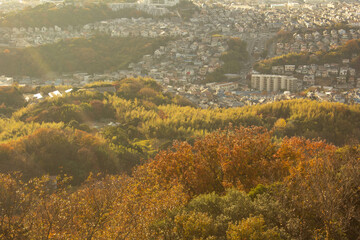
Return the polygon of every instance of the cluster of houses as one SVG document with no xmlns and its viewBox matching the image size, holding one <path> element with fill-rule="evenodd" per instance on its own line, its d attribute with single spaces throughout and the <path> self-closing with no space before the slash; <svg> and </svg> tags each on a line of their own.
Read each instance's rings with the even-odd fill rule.
<svg viewBox="0 0 360 240">
<path fill-rule="evenodd" d="M 353 68 L 349 66 L 350 59 L 343 59 L 341 64 L 337 63 L 329 63 L 321 65 L 314 64 L 306 65 L 286 65 L 272 66 L 272 74 L 283 74 L 290 75 L 294 76 L 303 81 L 304 87 L 307 87 L 323 83 L 341 88 L 349 88 L 360 87 L 360 76 L 358 72 Z"/>
<path fill-rule="evenodd" d="M 350 3 L 325 5 L 309 4 L 300 5 L 284 8 L 272 8 L 267 5 L 247 5 L 231 2 L 226 2 L 222 1 L 210 3 L 205 3 L 195 0 L 194 2 L 200 6 L 200 13 L 192 18 L 191 22 L 199 28 L 209 32 L 217 32 L 227 35 L 238 35 L 245 32 L 275 32 L 280 29 L 291 30 L 312 28 L 318 26 L 332 26 L 337 23 L 345 21 L 350 22 L 354 25 L 359 24 L 359 15 L 356 10 L 360 5 L 359 3 Z M 62 29 L 56 26 L 52 27 L 24 28 L 0 29 L 1 33 L 0 44 L 7 44 L 12 47 L 21 47 L 52 43 L 63 39 L 77 37 L 86 37 L 94 31 L 99 31 L 106 32 L 114 36 L 132 36 L 155 37 L 160 35 L 175 36 L 181 35 L 185 30 L 181 28 L 183 23 L 180 15 L 180 18 L 151 20 L 145 19 L 138 20 L 137 23 L 130 21 L 126 24 L 126 19 L 121 20 L 107 21 L 85 25 L 83 28 L 78 29 L 72 26 L 71 29 Z M 115 11 L 125 8 L 136 8 L 154 15 L 163 15 L 169 13 L 167 6 L 171 6 L 179 2 L 176 0 L 144 0 L 140 3 L 109 3 L 108 7 Z M 320 49 L 329 46 L 340 44 L 347 39 L 356 38 L 357 32 L 351 32 L 343 33 L 344 30 L 339 31 L 336 35 L 331 30 L 326 37 L 327 32 L 320 33 L 314 35 L 315 46 Z M 303 44 L 292 46 L 282 46 L 285 50 L 292 47 L 296 50 L 315 47 L 311 44 L 305 41 L 311 38 L 309 35 L 303 36 L 298 35 L 294 38 L 298 41 L 303 40 Z M 170 25 L 166 30 L 160 28 L 164 25 Z M 278 50 L 279 55 L 281 51 L 281 43 Z M 324 6 L 329 11 L 323 10 Z M 323 34 L 323 40 L 319 34 Z M 315 41 L 317 37 L 321 41 Z M 180 21 L 180 29 L 178 25 Z"/>
<path fill-rule="evenodd" d="M 158 28 L 153 31 L 151 30 L 158 24 L 150 19 L 144 19 L 140 18 L 140 20 L 133 19 L 133 21 L 142 22 L 144 26 L 143 31 L 137 31 L 138 29 L 133 25 L 129 19 L 119 19 L 112 21 L 104 21 L 83 26 L 70 26 L 62 28 L 58 26 L 49 27 L 45 26 L 40 27 L 15 27 L 11 28 L 7 27 L 0 27 L 0 47 L 10 47 L 21 48 L 54 43 L 64 39 L 79 38 L 88 38 L 94 35 L 96 31 L 107 33 L 113 36 L 119 36 L 123 37 L 132 36 L 155 37 L 163 36 L 164 34 L 162 29 Z M 108 7 L 114 11 L 117 11 L 124 8 L 135 8 L 154 16 L 160 16 L 171 13 L 166 7 L 177 4 L 179 0 L 166 0 L 163 4 L 154 2 L 134 3 L 109 3 Z M 178 30 L 173 32 L 165 34 L 171 36 L 180 34 Z M 125 28 L 121 27 L 123 25 L 127 26 Z M 59 5 L 61 8 L 62 4 Z"/>
<path fill-rule="evenodd" d="M 182 86 L 177 87 L 170 85 L 164 85 L 164 92 L 170 93 L 174 95 L 180 95 L 186 98 L 196 105 L 202 108 L 217 108 L 221 107 L 226 108 L 237 107 L 251 105 L 262 104 L 282 100 L 299 98 L 303 99 L 306 98 L 319 101 L 327 101 L 345 103 L 356 103 L 360 104 L 360 89 L 346 90 L 348 91 L 339 90 L 330 86 L 314 86 L 308 89 L 305 95 L 301 93 L 287 91 L 281 92 L 270 92 L 250 89 L 245 84 L 237 82 L 226 82 L 222 83 L 195 84 L 189 83 Z M 40 93 L 34 94 L 25 94 L 24 97 L 30 103 L 42 101 L 49 98 L 61 97 L 73 91 L 72 87 L 64 91 L 55 90 L 45 95 Z M 117 89 L 113 86 L 101 86 L 97 87 L 77 90 L 93 91 L 115 93 Z"/>
<path fill-rule="evenodd" d="M 351 28 L 346 30 L 344 29 L 337 29 L 318 31 L 315 30 L 310 32 L 304 33 L 296 33 L 289 39 L 285 39 L 282 41 L 276 43 L 276 55 L 280 55 L 287 54 L 293 52 L 306 52 L 327 51 L 338 47 L 344 44 L 348 41 L 352 39 L 358 39 L 360 36 L 360 28 Z"/>
<path fill-rule="evenodd" d="M 327 101 L 330 102 L 336 102 L 350 104 L 360 104 L 360 90 L 358 89 L 354 89 L 350 91 L 338 91 L 336 90 L 332 87 L 325 87 L 315 86 L 311 88 L 310 88 L 306 94 L 306 98 L 323 102 Z"/>
<path fill-rule="evenodd" d="M 118 11 L 123 9 L 132 8 L 139 10 L 154 16 L 163 16 L 168 14 L 172 12 L 167 8 L 177 5 L 180 1 L 181 0 L 139 0 L 138 2 L 130 3 L 109 3 L 107 4 L 110 9 L 114 11 Z"/>
<path fill-rule="evenodd" d="M 247 4 L 231 1 L 216 0 L 212 1 L 194 0 L 194 3 L 200 7 L 200 13 L 190 20 L 201 29 L 207 30 L 211 32 L 219 32 L 226 35 L 231 35 L 246 32 L 275 32 L 281 29 L 290 31 L 304 29 L 312 29 L 318 27 L 330 27 L 337 23 L 347 22 L 354 26 L 360 26 L 359 15 L 357 10 L 360 6 L 358 2 L 345 3 L 303 4 L 285 4 L 277 6 L 266 4 L 259 4 L 255 1 Z M 89 25 L 78 31 L 66 29 L 63 30 L 56 26 L 48 28 L 44 27 L 34 28 L 16 28 L 8 30 L 1 35 L 0 44 L 7 44 L 20 47 L 50 43 L 66 38 L 79 37 L 85 37 L 90 33 L 86 30 L 103 31 L 116 36 L 140 35 L 146 37 L 155 37 L 161 34 L 172 35 L 178 34 L 170 28 L 165 31 L 158 30 L 156 26 L 181 21 L 181 15 L 177 18 L 171 19 L 157 19 L 155 26 L 156 30 L 153 30 L 151 25 L 144 23 L 145 28 L 133 29 L 131 23 L 124 25 L 123 21 L 115 21 L 108 24 L 106 22 L 99 23 L 94 26 Z M 278 46 L 278 54 L 287 50 L 293 48 L 300 51 L 306 49 L 321 49 L 340 44 L 347 39 L 356 38 L 358 32 L 347 32 L 342 29 L 336 33 L 332 31 L 328 32 L 310 34 L 303 36 L 296 34 L 295 39 L 300 42 L 296 42 L 294 46 Z M 136 8 L 154 15 L 166 15 L 170 10 L 166 7 L 176 5 L 180 0 L 139 0 L 139 2 L 133 3 L 109 3 L 108 7 L 115 11 L 125 8 Z M 313 37 L 314 44 L 308 43 Z M 148 32 L 146 26 L 151 28 Z"/>
<path fill-rule="evenodd" d="M 137 18 L 129 19 L 121 18 L 119 19 L 115 19 L 93 23 L 87 24 L 82 28 L 85 30 L 91 32 L 97 31 L 103 33 L 108 34 L 114 37 L 130 37 L 128 36 L 137 37 L 146 37 L 150 38 L 165 37 L 170 37 L 181 36 L 187 34 L 189 30 L 179 22 L 174 22 L 152 19 L 154 18 Z"/>
<path fill-rule="evenodd" d="M 68 93 L 72 92 L 73 89 L 67 89 L 62 93 L 58 90 L 53 91 L 48 93 L 47 95 L 45 94 L 38 93 L 34 94 L 23 94 L 25 101 L 31 103 L 35 103 L 43 100 L 48 98 L 61 97 L 65 94 Z"/>
<path fill-rule="evenodd" d="M 170 43 L 166 46 L 161 47 L 155 51 L 153 55 L 145 55 L 141 61 L 135 64 L 130 64 L 129 68 L 134 72 L 141 73 L 141 75 L 146 75 L 164 83 L 178 85 L 178 83 L 199 82 L 203 81 L 206 77 L 208 73 L 212 73 L 224 63 L 220 59 L 222 53 L 228 49 L 227 40 L 221 37 L 212 36 L 199 38 L 189 36 L 177 40 Z"/>
<path fill-rule="evenodd" d="M 262 103 L 265 98 L 260 91 L 250 91 L 247 87 L 242 85 L 237 82 L 226 82 L 224 83 L 210 83 L 203 85 L 190 83 L 180 87 L 176 87 L 169 85 L 165 86 L 165 92 L 169 92 L 175 95 L 180 95 L 186 98 L 196 105 L 204 109 L 211 108 L 217 108 L 222 107 L 224 108 L 239 107 L 247 105 L 252 105 Z"/>
<path fill-rule="evenodd" d="M 116 19 L 88 24 L 82 27 L 88 31 L 97 31 L 109 34 L 115 37 L 139 36 L 146 37 L 176 37 L 165 46 L 162 46 L 154 52 L 154 54 L 144 56 L 139 62 L 130 64 L 129 70 L 118 70 L 123 74 L 137 76 L 149 76 L 157 80 L 172 84 L 202 81 L 207 75 L 222 65 L 220 58 L 223 53 L 228 49 L 227 43 L 227 39 L 220 36 L 231 36 L 246 39 L 250 42 L 255 38 L 263 37 L 271 38 L 271 35 L 267 35 L 263 33 L 249 33 L 239 32 L 237 28 L 227 27 L 233 25 L 234 18 L 228 18 L 226 14 L 219 18 L 219 10 L 213 9 L 207 13 L 202 13 L 191 18 L 190 21 L 183 21 L 179 18 L 165 19 L 140 18 L 136 19 Z M 213 34 L 218 32 L 222 35 Z"/>
<path fill-rule="evenodd" d="M 355 1 L 349 2 L 327 2 L 321 3 L 309 2 L 297 4 L 287 3 L 275 5 L 268 4 L 263 1 L 252 1 L 244 4 L 243 2 L 216 0 L 210 2 L 205 0 L 195 0 L 196 3 L 201 6 L 209 6 L 205 9 L 213 8 L 224 9 L 223 14 L 227 15 L 229 11 L 239 16 L 234 18 L 237 18 L 243 20 L 238 22 L 239 30 L 249 31 L 250 30 L 256 31 L 266 29 L 282 29 L 288 31 L 292 31 L 302 29 L 310 29 L 320 27 L 331 27 L 335 24 L 339 23 L 346 22 L 353 26 L 357 26 L 360 24 L 358 11 L 360 3 Z M 247 21 L 251 19 L 253 21 Z"/>
<path fill-rule="evenodd" d="M 114 72 L 89 74 L 84 72 L 70 73 L 65 73 L 59 76 L 45 80 L 40 78 L 36 78 L 27 76 L 17 77 L 13 80 L 17 82 L 17 83 L 21 85 L 34 86 L 43 86 L 48 85 L 57 86 L 64 85 L 69 86 L 80 87 L 93 82 L 104 81 L 114 81 L 125 78 L 134 76 L 129 71 L 125 72 L 120 72 L 116 71 Z"/>
<path fill-rule="evenodd" d="M 356 27 L 360 25 L 357 10 L 360 6 L 359 2 L 345 3 L 328 3 L 312 4 L 308 3 L 271 5 L 255 2 L 241 3 L 233 1 L 214 0 L 210 2 L 205 0 L 193 0 L 200 8 L 189 20 L 184 20 L 179 13 L 159 18 L 115 19 L 86 24 L 82 26 L 62 28 L 58 27 L 20 28 L 0 28 L 0 46 L 25 47 L 55 42 L 64 39 L 78 37 L 89 37 L 98 31 L 116 37 L 172 37 L 171 41 L 155 50 L 153 54 L 143 56 L 139 61 L 129 64 L 128 69 L 121 69 L 111 72 L 94 74 L 82 73 L 69 73 L 47 80 L 22 77 L 16 80 L 19 84 L 34 85 L 62 85 L 81 86 L 96 81 L 121 79 L 127 77 L 148 76 L 167 86 L 167 91 L 182 95 L 203 108 L 214 107 L 232 107 L 256 104 L 297 97 L 304 97 L 288 92 L 295 92 L 305 86 L 312 86 L 324 80 L 331 85 L 351 87 L 360 86 L 360 79 L 356 70 L 348 66 L 351 59 L 344 59 L 342 64 L 306 65 L 293 65 L 273 66 L 271 75 L 267 76 L 253 75 L 254 83 L 251 90 L 246 83 L 245 74 L 238 74 L 233 82 L 201 85 L 207 76 L 222 65 L 221 56 L 229 49 L 227 37 L 238 37 L 248 42 L 248 52 L 254 56 L 264 49 L 266 41 L 281 29 L 296 32 L 290 41 L 276 44 L 275 54 L 281 54 L 289 52 L 327 50 L 360 36 L 360 32 Z M 156 16 L 168 14 L 171 10 L 166 7 L 175 5 L 179 0 L 143 0 L 138 3 L 109 3 L 108 7 L 115 11 L 126 8 L 136 8 Z M 354 27 L 348 29 L 296 31 L 331 26 L 346 21 Z M 53 97 L 63 93 L 59 92 L 45 97 Z M 343 99 L 332 94 L 333 100 Z M 31 96 L 37 99 L 42 99 L 38 96 Z M 278 93 L 285 90 L 286 94 Z M 305 96 L 312 98 L 317 95 Z"/>
<path fill-rule="evenodd" d="M 26 2 L 25 3 L 21 1 L 7 0 L 2 0 L 0 6 L 0 13 L 6 13 L 21 10 L 25 8 L 26 7 L 30 6 L 34 6 L 33 4 Z"/>
<path fill-rule="evenodd" d="M 80 37 L 90 37 L 96 32 L 101 32 L 116 37 L 140 36 L 153 38 L 165 36 L 180 37 L 187 35 L 200 36 L 198 34 L 210 36 L 214 33 L 220 33 L 224 35 L 241 37 L 241 33 L 254 32 L 263 32 L 269 30 L 265 24 L 261 30 L 256 24 L 258 21 L 259 25 L 263 22 L 261 18 L 257 18 L 255 13 L 233 9 L 229 10 L 222 8 L 207 5 L 202 8 L 201 13 L 196 15 L 188 21 L 182 21 L 181 16 L 168 18 L 152 18 L 114 19 L 87 24 L 83 26 L 70 26 L 63 28 L 57 26 L 49 27 L 34 27 L 4 28 L 0 28 L 0 46 L 7 47 L 21 47 L 35 46 L 57 42 L 58 40 Z M 150 5 L 134 3 L 113 3 L 107 5 L 115 11 L 127 7 L 131 8 L 135 7 L 144 11 L 147 9 L 157 9 L 156 11 L 160 11 L 159 9 L 167 9 L 163 11 L 170 11 L 166 8 L 160 8 L 156 5 Z M 152 15 L 157 15 L 154 11 Z"/>
<path fill-rule="evenodd" d="M 0 46 L 3 47 L 22 48 L 47 44 L 55 43 L 61 40 L 75 38 L 87 38 L 92 36 L 94 34 L 92 32 L 86 31 L 86 29 L 70 26 L 63 28 L 58 26 L 50 27 L 44 27 L 18 27 L 11 28 L 5 27 L 0 27 Z"/>
<path fill-rule="evenodd" d="M 314 86 L 307 90 L 306 95 L 302 92 L 291 92 L 289 91 L 277 92 L 253 90 L 235 82 L 229 82 L 220 84 L 212 83 L 204 85 L 188 84 L 181 87 L 167 86 L 165 91 L 180 95 L 188 99 L 198 106 L 205 109 L 208 108 L 215 108 L 222 107 L 227 108 L 261 104 L 269 103 L 282 100 L 295 99 L 308 99 L 322 101 L 336 102 L 350 104 L 355 103 L 360 104 L 360 89 L 345 90 L 340 90 L 330 86 Z M 232 87 L 227 88 L 227 84 Z"/>
</svg>

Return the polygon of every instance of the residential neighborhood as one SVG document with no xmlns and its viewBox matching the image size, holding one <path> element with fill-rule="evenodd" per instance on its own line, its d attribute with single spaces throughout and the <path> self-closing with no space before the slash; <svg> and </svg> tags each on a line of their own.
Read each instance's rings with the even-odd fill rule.
<svg viewBox="0 0 360 240">
<path fill-rule="evenodd" d="M 280 55 L 287 54 L 293 52 L 306 52 L 327 51 L 338 47 L 353 39 L 358 39 L 360 36 L 360 29 L 357 27 L 345 30 L 341 28 L 337 30 L 338 29 L 331 29 L 333 30 L 326 29 L 322 31 L 313 31 L 305 33 L 295 33 L 288 39 L 283 40 L 276 43 L 276 55 Z"/>
</svg>

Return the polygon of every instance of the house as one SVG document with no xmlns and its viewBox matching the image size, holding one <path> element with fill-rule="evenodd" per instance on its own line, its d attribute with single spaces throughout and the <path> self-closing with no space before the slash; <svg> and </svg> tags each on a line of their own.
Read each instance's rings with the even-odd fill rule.
<svg viewBox="0 0 360 240">
<path fill-rule="evenodd" d="M 339 74 L 339 70 L 336 68 L 331 68 L 327 70 L 329 75 L 338 75 Z"/>
<path fill-rule="evenodd" d="M 360 88 L 360 78 L 357 78 L 356 81 L 356 87 Z"/>
<path fill-rule="evenodd" d="M 329 76 L 328 71 L 324 70 L 326 71 L 322 71 L 322 75 L 320 75 L 324 78 L 325 78 Z"/>
<path fill-rule="evenodd" d="M 285 72 L 294 72 L 295 70 L 295 65 L 285 65 Z"/>
<path fill-rule="evenodd" d="M 36 93 L 38 94 L 34 94 L 33 97 L 34 99 L 38 100 L 43 99 L 43 95 L 42 97 L 41 93 Z"/>
<path fill-rule="evenodd" d="M 272 73 L 277 74 L 284 74 L 284 66 L 272 66 Z"/>
<path fill-rule="evenodd" d="M 306 84 L 313 85 L 315 84 L 315 76 L 313 75 L 304 75 L 303 80 Z"/>
<path fill-rule="evenodd" d="M 57 90 L 49 93 L 48 94 L 50 98 L 56 97 L 60 97 L 63 95 Z"/>
<path fill-rule="evenodd" d="M 344 67 L 340 68 L 340 70 L 339 75 L 342 76 L 346 76 L 348 73 L 348 68 L 345 68 Z"/>
<path fill-rule="evenodd" d="M 337 84 L 345 84 L 346 82 L 346 77 L 344 76 L 340 76 L 338 77 L 337 78 Z"/>
<path fill-rule="evenodd" d="M 342 63 L 345 64 L 349 64 L 350 62 L 350 60 L 348 59 L 342 59 Z"/>
<path fill-rule="evenodd" d="M 221 90 L 225 91 L 229 91 L 237 89 L 239 86 L 239 84 L 235 82 L 230 82 L 226 83 L 222 83 L 216 84 L 213 88 L 218 91 Z"/>
<path fill-rule="evenodd" d="M 356 70 L 353 68 L 349 68 L 349 72 L 350 76 L 355 76 L 356 74 Z"/>
</svg>

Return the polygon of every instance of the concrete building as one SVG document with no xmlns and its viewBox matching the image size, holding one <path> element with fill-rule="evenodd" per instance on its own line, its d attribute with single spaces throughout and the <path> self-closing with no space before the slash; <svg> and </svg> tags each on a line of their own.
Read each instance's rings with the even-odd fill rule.
<svg viewBox="0 0 360 240">
<path fill-rule="evenodd" d="M 256 89 L 262 91 L 274 92 L 281 91 L 286 91 L 284 90 L 295 92 L 293 91 L 297 91 L 298 85 L 298 79 L 291 76 L 276 75 L 254 74 L 251 77 L 251 88 Z"/>
</svg>

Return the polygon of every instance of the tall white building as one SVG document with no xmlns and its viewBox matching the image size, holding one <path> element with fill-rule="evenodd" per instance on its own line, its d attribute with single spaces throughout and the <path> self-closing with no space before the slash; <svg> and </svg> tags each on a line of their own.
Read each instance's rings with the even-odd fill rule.
<svg viewBox="0 0 360 240">
<path fill-rule="evenodd" d="M 138 2 L 142 4 L 150 5 L 161 6 L 173 6 L 179 3 L 181 1 L 179 0 L 139 0 Z"/>
<path fill-rule="evenodd" d="M 276 75 L 257 74 L 253 74 L 251 77 L 251 88 L 256 89 L 261 91 L 276 92 L 281 90 L 283 91 L 287 90 L 288 91 L 297 91 L 298 89 L 298 79 L 290 76 Z"/>
</svg>

